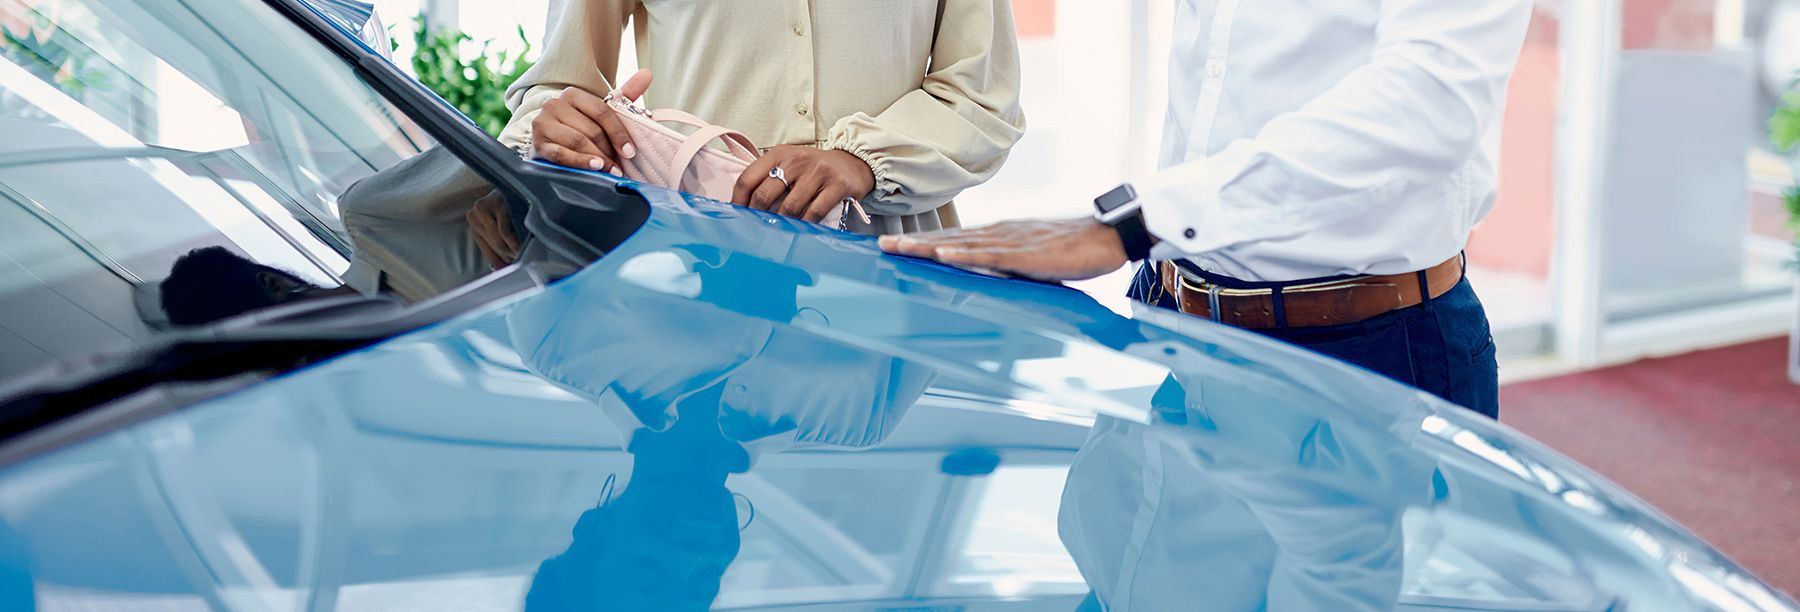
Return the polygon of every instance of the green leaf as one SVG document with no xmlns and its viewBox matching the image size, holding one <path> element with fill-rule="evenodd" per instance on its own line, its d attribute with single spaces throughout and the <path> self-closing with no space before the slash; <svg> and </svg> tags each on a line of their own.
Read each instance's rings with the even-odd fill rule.
<svg viewBox="0 0 1800 612">
<path fill-rule="evenodd" d="M 1784 104 L 1778 108 L 1769 121 L 1769 126 L 1772 143 L 1781 151 L 1791 151 L 1800 145 L 1800 92 L 1790 92 L 1784 98 Z"/>
<path fill-rule="evenodd" d="M 1797 235 L 1794 245 L 1796 250 L 1796 260 L 1790 264 L 1800 270 L 1800 185 L 1796 185 L 1786 192 L 1784 196 L 1785 206 L 1790 216 L 1789 227 L 1795 231 Z"/>
<path fill-rule="evenodd" d="M 532 47 L 521 26 L 516 29 L 525 50 L 515 55 L 504 50 L 496 50 L 494 40 L 476 41 L 465 33 L 452 31 L 426 32 L 423 16 L 415 17 L 416 28 L 414 35 L 417 46 L 411 65 L 413 73 L 419 81 L 457 108 L 490 134 L 497 136 L 511 118 L 511 111 L 506 107 L 504 96 L 506 88 L 521 77 L 534 63 L 528 60 Z M 476 44 L 473 56 L 464 57 L 464 44 Z"/>
<path fill-rule="evenodd" d="M 1796 230 L 1800 230 L 1800 184 L 1786 192 L 1784 199 L 1785 206 L 1790 215 L 1790 223 Z"/>
</svg>

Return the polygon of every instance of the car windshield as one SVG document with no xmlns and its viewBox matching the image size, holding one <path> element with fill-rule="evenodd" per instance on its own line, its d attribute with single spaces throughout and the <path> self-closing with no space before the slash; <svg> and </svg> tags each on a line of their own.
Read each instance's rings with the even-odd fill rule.
<svg viewBox="0 0 1800 612">
<path fill-rule="evenodd" d="M 407 302 L 429 297 L 490 272 L 469 240 L 465 213 L 491 189 L 305 32 L 263 3 L 237 0 L 0 0 L 0 229 L 0 381 L 47 362 L 70 362 L 176 329 L 296 300 L 385 294 Z"/>
</svg>

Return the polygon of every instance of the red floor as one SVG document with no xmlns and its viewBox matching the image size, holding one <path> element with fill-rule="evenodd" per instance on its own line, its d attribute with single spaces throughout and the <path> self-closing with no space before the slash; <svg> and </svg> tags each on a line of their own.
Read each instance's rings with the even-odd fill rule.
<svg viewBox="0 0 1800 612">
<path fill-rule="evenodd" d="M 1786 338 L 1631 364 L 1625 366 L 1509 386 L 1502 390 L 1502 420 L 1608 477 L 1654 505 L 1776 587 L 1800 598 L 1800 388 L 1786 381 Z"/>
</svg>

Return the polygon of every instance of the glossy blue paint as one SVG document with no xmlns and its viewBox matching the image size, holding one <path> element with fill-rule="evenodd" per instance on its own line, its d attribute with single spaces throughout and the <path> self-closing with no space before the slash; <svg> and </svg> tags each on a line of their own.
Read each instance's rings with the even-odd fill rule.
<svg viewBox="0 0 1800 612">
<path fill-rule="evenodd" d="M 165 603 L 236 609 L 679 609 L 823 606 L 826 610 L 955 605 L 965 609 L 1493 609 L 1497 610 L 1794 609 L 1793 604 L 1630 495 L 1511 430 L 1374 375 L 1248 333 L 1149 310 L 1122 318 L 1071 289 L 987 277 L 879 253 L 870 239 L 663 190 L 639 187 L 655 208 L 649 222 L 619 249 L 568 279 L 469 316 L 0 471 L 0 597 L 19 597 L 16 575 L 30 578 L 39 605 Z"/>
</svg>

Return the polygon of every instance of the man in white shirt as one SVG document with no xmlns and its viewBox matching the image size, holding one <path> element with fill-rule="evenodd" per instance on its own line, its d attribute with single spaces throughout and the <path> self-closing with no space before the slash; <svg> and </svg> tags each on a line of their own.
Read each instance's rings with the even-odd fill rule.
<svg viewBox="0 0 1800 612">
<path fill-rule="evenodd" d="M 1471 229 L 1494 205 L 1496 157 L 1485 145 L 1499 126 L 1508 82 L 1527 29 L 1531 0 L 1344 0 L 1326 3 L 1303 0 L 1177 0 L 1168 116 L 1161 173 L 1098 198 L 1096 219 L 1007 222 L 976 229 L 882 238 L 884 250 L 1044 280 L 1079 280 L 1106 274 L 1133 260 L 1149 260 L 1131 290 L 1134 298 L 1252 330 L 1343 358 L 1491 416 L 1497 416 L 1497 371 L 1486 315 L 1463 275 L 1462 253 Z"/>
</svg>

